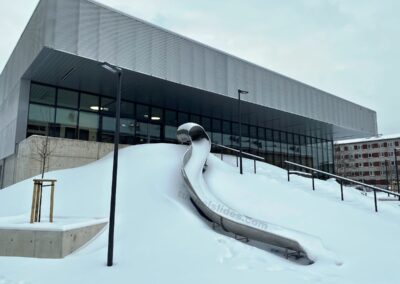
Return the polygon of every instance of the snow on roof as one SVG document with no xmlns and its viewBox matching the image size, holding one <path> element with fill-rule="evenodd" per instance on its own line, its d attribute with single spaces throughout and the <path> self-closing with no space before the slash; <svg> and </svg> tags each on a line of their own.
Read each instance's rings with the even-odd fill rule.
<svg viewBox="0 0 400 284">
<path fill-rule="evenodd" d="M 341 140 L 335 141 L 335 144 L 349 144 L 367 142 L 371 142 L 385 140 L 395 139 L 399 139 L 400 138 L 400 134 L 395 134 L 381 135 L 381 134 L 379 135 L 370 137 L 360 138 L 355 139 Z"/>
</svg>

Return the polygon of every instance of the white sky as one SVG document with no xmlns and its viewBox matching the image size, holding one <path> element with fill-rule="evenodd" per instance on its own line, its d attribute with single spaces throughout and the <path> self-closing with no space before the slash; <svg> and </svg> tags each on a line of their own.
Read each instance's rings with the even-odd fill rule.
<svg viewBox="0 0 400 284">
<path fill-rule="evenodd" d="M 400 1 L 394 0 L 296 0 L 277 1 L 273 0 L 250 0 L 246 1 L 232 0 L 180 0 L 98 0 L 100 2 L 212 46 L 344 98 L 377 111 L 379 134 L 400 133 L 398 110 L 400 106 L 400 94 L 398 87 L 399 76 L 396 70 L 400 65 Z M 0 0 L 0 70 L 2 70 L 26 24 L 38 0 L 16 0 L 10 1 Z"/>
</svg>

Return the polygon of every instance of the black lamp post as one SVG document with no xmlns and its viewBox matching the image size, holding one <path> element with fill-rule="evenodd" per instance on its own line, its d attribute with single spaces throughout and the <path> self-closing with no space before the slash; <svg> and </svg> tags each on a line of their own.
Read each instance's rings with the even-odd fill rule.
<svg viewBox="0 0 400 284">
<path fill-rule="evenodd" d="M 113 166 L 112 175 L 111 200 L 110 207 L 109 228 L 108 247 L 107 266 L 112 266 L 113 264 L 114 235 L 115 219 L 116 195 L 117 182 L 118 160 L 119 137 L 120 135 L 120 112 L 121 100 L 122 80 L 123 74 L 121 68 L 112 65 L 104 61 L 101 66 L 110 72 L 118 76 L 118 87 L 116 99 L 116 116 L 115 125 L 114 148 Z"/>
<path fill-rule="evenodd" d="M 399 180 L 398 164 L 397 163 L 397 150 L 399 149 L 395 148 L 394 148 L 395 164 L 396 175 L 397 189 L 398 193 L 400 193 Z M 399 200 L 400 202 L 400 198 L 399 196 Z"/>
<path fill-rule="evenodd" d="M 245 90 L 238 89 L 238 102 L 239 128 L 239 151 L 240 169 L 240 174 L 243 174 L 242 153 L 242 140 L 241 121 L 241 94 L 248 94 L 248 91 L 243 91 Z"/>
</svg>

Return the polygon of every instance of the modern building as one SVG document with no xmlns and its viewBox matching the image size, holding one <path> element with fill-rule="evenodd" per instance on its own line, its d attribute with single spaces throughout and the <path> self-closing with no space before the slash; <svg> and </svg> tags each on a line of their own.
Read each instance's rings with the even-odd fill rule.
<svg viewBox="0 0 400 284">
<path fill-rule="evenodd" d="M 370 184 L 379 186 L 385 188 L 389 188 L 397 191 L 397 179 L 396 164 L 399 171 L 400 159 L 400 134 L 394 135 L 384 135 L 367 138 L 346 140 L 335 142 L 335 162 L 336 172 L 341 175 L 349 178 Z"/>
<path fill-rule="evenodd" d="M 247 90 L 248 94 L 242 96 L 243 146 L 245 150 L 265 157 L 269 163 L 284 166 L 284 160 L 290 160 L 328 171 L 334 171 L 333 158 L 333 141 L 345 137 L 363 137 L 377 134 L 376 112 L 282 75 L 118 11 L 89 0 L 41 0 L 38 5 L 0 76 L 0 168 L 5 179 L 7 175 L 15 174 L 18 146 L 31 135 L 46 135 L 78 141 L 112 142 L 114 134 L 115 100 L 117 77 L 100 67 L 100 62 L 106 62 L 123 68 L 121 143 L 130 144 L 161 142 L 176 143 L 176 126 L 188 121 L 199 122 L 209 132 L 213 142 L 232 147 L 239 147 L 238 112 L 238 89 Z"/>
</svg>

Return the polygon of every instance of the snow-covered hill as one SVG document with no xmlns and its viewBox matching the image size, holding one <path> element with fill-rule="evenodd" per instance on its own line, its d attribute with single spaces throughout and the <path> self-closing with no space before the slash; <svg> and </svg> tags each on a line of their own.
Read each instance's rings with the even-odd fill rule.
<svg viewBox="0 0 400 284">
<path fill-rule="evenodd" d="M 293 176 L 288 184 L 285 171 L 270 165 L 258 163 L 257 175 L 252 174 L 252 162 L 248 161 L 248 173 L 240 177 L 233 161 L 226 157 L 223 163 L 217 157 L 210 155 L 205 177 L 209 186 L 221 200 L 239 212 L 291 229 L 311 235 L 320 239 L 324 247 L 335 255 L 337 263 L 319 261 L 309 266 L 300 265 L 273 254 L 217 233 L 201 218 L 191 204 L 180 173 L 182 158 L 187 146 L 160 144 L 127 147 L 120 151 L 117 203 L 115 267 L 109 268 L 105 266 L 106 258 L 107 230 L 88 245 L 72 255 L 62 260 L 52 260 L 0 257 L 0 283 L 125 283 L 129 282 L 144 283 L 322 283 L 399 283 L 399 278 L 396 272 L 399 264 L 400 210 L 399 203 L 379 203 L 379 213 L 374 213 L 372 196 L 365 196 L 350 188 L 346 188 L 344 202 L 340 201 L 339 186 L 333 181 L 316 181 L 316 192 L 311 191 L 310 179 Z M 83 167 L 48 173 L 46 177 L 58 179 L 56 194 L 56 217 L 107 217 L 109 210 L 112 158 L 111 154 L 103 159 Z M 31 201 L 32 181 L 28 180 L 0 191 L 0 225 L 8 222 L 11 216 L 28 216 Z"/>
</svg>

